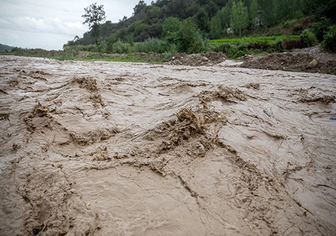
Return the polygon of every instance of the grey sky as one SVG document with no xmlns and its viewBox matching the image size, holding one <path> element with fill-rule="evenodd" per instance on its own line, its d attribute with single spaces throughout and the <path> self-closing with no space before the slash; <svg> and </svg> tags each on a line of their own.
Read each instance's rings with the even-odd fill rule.
<svg viewBox="0 0 336 236">
<path fill-rule="evenodd" d="M 25 48 L 31 48 L 58 49 L 62 49 L 63 44 L 72 39 L 77 35 L 81 37 L 84 32 L 88 31 L 88 26 L 82 24 L 83 20 L 80 16 L 84 14 L 84 8 L 97 1 L 95 0 L 7 0 L 0 0 L 0 43 Z M 131 17 L 134 7 L 140 0 L 125 0 L 121 1 L 113 0 L 99 0 L 97 4 L 103 4 L 106 14 L 107 20 L 111 20 L 113 23 L 117 22 L 124 16 Z M 151 4 L 151 0 L 144 0 L 147 4 Z"/>
</svg>

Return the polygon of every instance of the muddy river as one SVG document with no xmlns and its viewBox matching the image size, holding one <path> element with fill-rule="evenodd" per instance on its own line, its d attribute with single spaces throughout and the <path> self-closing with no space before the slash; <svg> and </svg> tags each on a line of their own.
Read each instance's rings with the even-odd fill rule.
<svg viewBox="0 0 336 236">
<path fill-rule="evenodd" d="M 333 235 L 336 230 L 336 76 L 330 75 L 236 68 L 223 66 L 195 67 L 129 63 L 62 61 L 34 58 L 0 56 L 0 235 L 202 235 Z"/>
</svg>

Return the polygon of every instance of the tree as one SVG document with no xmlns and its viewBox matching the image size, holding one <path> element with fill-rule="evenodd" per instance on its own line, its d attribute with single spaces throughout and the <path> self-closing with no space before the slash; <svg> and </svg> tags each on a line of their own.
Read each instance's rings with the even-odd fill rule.
<svg viewBox="0 0 336 236">
<path fill-rule="evenodd" d="M 140 0 L 138 4 L 133 8 L 134 12 L 133 14 L 134 16 L 140 13 L 145 10 L 147 6 L 145 2 L 142 0 Z"/>
<path fill-rule="evenodd" d="M 160 14 L 160 8 L 156 6 L 154 6 L 149 10 L 148 14 L 149 18 L 159 18 Z"/>
<path fill-rule="evenodd" d="M 336 25 L 334 25 L 330 27 L 329 31 L 325 34 L 324 39 L 322 43 L 322 47 L 329 51 L 334 52 L 336 52 Z"/>
<path fill-rule="evenodd" d="M 209 18 L 212 18 L 219 10 L 219 8 L 217 4 L 216 4 L 212 1 L 210 1 L 206 6 L 205 4 L 205 9 L 209 16 Z"/>
<path fill-rule="evenodd" d="M 220 15 L 218 15 L 214 16 L 211 20 L 210 25 L 210 34 L 212 39 L 216 39 L 220 37 L 222 32 L 222 29 Z"/>
<path fill-rule="evenodd" d="M 231 27 L 230 26 L 230 9 L 232 8 L 229 8 L 229 3 L 221 9 L 216 15 L 217 16 L 218 16 L 221 22 L 221 26 L 222 30 L 228 31 L 227 30 L 227 28 Z"/>
<path fill-rule="evenodd" d="M 86 20 L 82 23 L 84 24 L 88 24 L 92 34 L 95 39 L 96 43 L 97 44 L 98 44 L 98 40 L 100 32 L 99 33 L 100 23 L 103 22 L 106 18 L 103 4 L 98 6 L 97 3 L 95 3 L 88 6 L 90 7 L 84 8 L 85 14 L 81 16 Z"/>
<path fill-rule="evenodd" d="M 260 26 L 259 25 L 259 20 L 260 22 L 258 15 L 258 7 L 259 9 L 258 5 L 257 0 L 252 0 L 251 4 L 250 5 L 250 18 L 252 27 Z"/>
<path fill-rule="evenodd" d="M 322 17 L 321 20 L 313 24 L 313 31 L 316 36 L 317 39 L 321 42 L 323 40 L 324 36 L 328 31 L 330 27 L 332 24 L 331 20 L 325 17 Z"/>
<path fill-rule="evenodd" d="M 278 0 L 260 0 L 260 6 L 262 10 L 261 15 L 261 19 L 262 25 L 266 28 L 270 26 L 275 25 L 277 22 L 277 18 L 282 16 L 280 15 L 284 14 L 281 12 L 285 9 L 284 8 L 280 9 L 280 5 Z M 291 15 L 292 14 L 290 13 L 295 11 L 294 6 L 297 1 L 289 1 L 290 7 L 288 8 L 289 12 L 287 14 Z"/>
<path fill-rule="evenodd" d="M 241 31 L 247 28 L 248 24 L 248 12 L 247 8 L 241 0 L 240 0 L 236 3 L 237 2 L 233 2 L 231 10 L 231 15 L 230 13 L 231 19 L 231 26 L 235 31 L 239 31 L 239 35 L 241 38 Z"/>
<path fill-rule="evenodd" d="M 198 53 L 204 50 L 205 46 L 204 41 L 202 37 L 198 31 L 196 26 L 192 20 L 191 18 L 186 18 L 183 22 L 180 30 L 177 37 L 177 49 L 179 52 L 194 53 Z"/>
<path fill-rule="evenodd" d="M 208 14 L 205 10 L 204 8 L 200 8 L 196 14 L 195 17 L 195 21 L 199 29 L 204 32 L 208 32 L 209 23 L 209 19 Z"/>
<path fill-rule="evenodd" d="M 175 40 L 176 40 L 177 35 L 180 30 L 181 26 L 181 23 L 178 18 L 174 17 L 169 17 L 168 19 L 167 17 L 163 24 L 163 33 L 162 35 L 167 41 L 172 42 Z"/>
<path fill-rule="evenodd" d="M 194 1 L 190 4 L 188 4 L 188 7 L 186 9 L 186 17 L 190 17 L 194 16 L 197 12 L 199 8 L 199 5 Z"/>
</svg>

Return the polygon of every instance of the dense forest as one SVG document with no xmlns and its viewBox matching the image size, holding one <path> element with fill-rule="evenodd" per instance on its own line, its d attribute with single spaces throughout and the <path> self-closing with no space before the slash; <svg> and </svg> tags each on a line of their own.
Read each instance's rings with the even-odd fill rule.
<svg viewBox="0 0 336 236">
<path fill-rule="evenodd" d="M 133 15 L 129 18 L 125 17 L 117 23 L 113 23 L 109 20 L 99 25 L 99 42 L 111 48 L 114 43 L 119 42 L 127 43 L 142 42 L 149 39 L 163 39 L 171 43 L 175 42 L 182 37 L 195 37 L 205 39 L 216 39 L 226 37 L 247 35 L 252 32 L 261 34 L 270 28 L 293 19 L 298 19 L 306 17 L 310 17 L 310 21 L 317 21 L 327 18 L 329 22 L 335 23 L 336 0 L 158 0 L 148 5 L 142 0 L 134 7 Z M 88 31 L 81 37 L 76 36 L 74 40 L 68 42 L 65 46 L 78 45 L 86 45 L 95 44 L 96 40 L 91 31 Z M 294 33 L 299 34 L 305 29 L 301 28 Z M 182 44 L 179 51 L 185 51 Z"/>
</svg>

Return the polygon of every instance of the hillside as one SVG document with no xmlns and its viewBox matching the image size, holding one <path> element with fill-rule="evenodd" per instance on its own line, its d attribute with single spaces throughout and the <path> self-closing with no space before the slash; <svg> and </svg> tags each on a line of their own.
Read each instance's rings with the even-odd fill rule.
<svg viewBox="0 0 336 236">
<path fill-rule="evenodd" d="M 14 48 L 13 47 L 6 45 L 0 43 L 0 52 L 9 51 L 10 51 Z"/>
<path fill-rule="evenodd" d="M 200 37 L 214 39 L 232 35 L 242 35 L 250 33 L 265 33 L 270 27 L 278 25 L 287 25 L 290 20 L 302 18 L 306 16 L 312 16 L 307 24 L 291 29 L 291 33 L 300 34 L 305 27 L 310 27 L 313 21 L 319 20 L 322 16 L 326 16 L 335 22 L 335 18 L 334 14 L 336 7 L 336 0 L 330 0 L 263 0 L 226 0 L 222 1 L 218 0 L 158 0 L 149 5 L 141 0 L 134 8 L 133 14 L 130 18 L 125 17 L 117 23 L 113 23 L 108 20 L 104 23 L 100 25 L 100 36 L 99 41 L 112 44 L 119 40 L 123 42 L 142 42 L 149 38 L 168 38 L 178 31 L 188 19 L 192 23 L 191 27 L 195 27 Z M 85 45 L 94 44 L 95 40 L 90 31 L 87 31 L 81 38 L 76 36 L 76 39 L 67 43 L 67 45 Z M 174 29 L 173 23 L 178 22 Z"/>
</svg>

